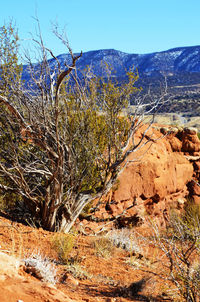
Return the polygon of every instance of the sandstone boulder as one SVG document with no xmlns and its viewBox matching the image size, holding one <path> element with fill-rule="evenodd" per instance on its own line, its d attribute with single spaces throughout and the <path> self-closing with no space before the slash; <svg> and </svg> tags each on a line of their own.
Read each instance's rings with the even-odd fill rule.
<svg viewBox="0 0 200 302">
<path fill-rule="evenodd" d="M 95 213 L 96 217 L 101 219 L 108 220 L 109 218 L 120 217 L 118 220 L 123 227 L 130 223 L 132 226 L 142 224 L 145 220 L 146 215 L 156 218 L 157 222 L 161 225 L 165 224 L 169 217 L 169 213 L 172 207 L 178 210 L 183 209 L 184 205 L 187 201 L 188 197 L 192 197 L 196 204 L 200 204 L 200 188 L 193 180 L 200 183 L 200 142 L 198 138 L 196 129 L 190 128 L 183 129 L 167 127 L 162 128 L 156 125 L 148 131 L 145 137 L 143 147 L 130 155 L 119 176 L 118 175 L 117 185 L 114 185 L 112 190 L 104 197 L 104 201 L 99 211 Z M 143 128 L 134 140 L 136 144 L 141 137 Z M 149 139 L 150 143 L 145 144 Z M 90 223 L 91 228 L 95 227 Z"/>
<path fill-rule="evenodd" d="M 156 216 L 162 221 L 169 212 L 170 208 L 182 209 L 189 193 L 187 184 L 191 181 L 194 174 L 194 166 L 197 170 L 199 167 L 195 160 L 190 161 L 185 154 L 194 155 L 199 155 L 200 147 L 200 142 L 197 136 L 196 130 L 191 128 L 183 129 L 177 129 L 170 132 L 170 128 L 165 129 L 164 137 L 162 136 L 163 130 L 159 132 L 158 127 L 151 129 L 149 136 L 145 138 L 151 137 L 152 144 L 150 148 L 146 145 L 138 151 L 130 155 L 127 164 L 118 178 L 118 185 L 107 195 L 107 213 L 111 215 L 116 216 L 124 212 L 128 207 L 129 209 L 123 216 L 125 220 L 129 220 L 134 224 L 140 222 L 146 214 Z M 193 192 L 195 195 L 195 202 L 200 203 L 199 199 L 200 187 L 195 186 Z M 142 136 L 138 135 L 138 139 Z M 102 209 L 99 213 L 103 213 Z M 196 156 L 194 159 L 200 157 Z"/>
</svg>

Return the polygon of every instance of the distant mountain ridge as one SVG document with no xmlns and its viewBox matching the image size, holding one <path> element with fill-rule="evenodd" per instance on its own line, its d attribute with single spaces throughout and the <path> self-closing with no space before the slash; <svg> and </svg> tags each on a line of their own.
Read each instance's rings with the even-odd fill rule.
<svg viewBox="0 0 200 302">
<path fill-rule="evenodd" d="M 139 81 L 137 81 L 136 86 L 143 88 L 142 92 L 145 94 L 150 88 L 153 95 L 160 95 L 162 88 L 166 83 L 165 79 L 167 79 L 168 92 L 174 96 L 173 101 L 173 105 L 171 103 L 162 107 L 163 112 L 183 112 L 188 115 L 200 115 L 200 108 L 199 104 L 200 96 L 200 46 L 192 46 L 190 47 L 178 47 L 164 51 L 145 54 L 130 54 L 112 49 L 104 49 L 84 52 L 82 56 L 77 62 L 77 69 L 80 76 L 87 66 L 91 67 L 93 73 L 99 76 L 106 77 L 104 61 L 105 62 L 112 67 L 112 76 L 116 77 L 119 83 L 126 80 L 126 72 L 133 66 L 138 69 L 139 75 Z M 66 69 L 66 64 L 70 64 L 71 58 L 70 54 L 62 54 L 57 57 L 63 70 Z M 28 65 L 24 65 L 23 72 L 23 78 L 26 84 L 30 83 L 33 88 L 34 86 L 32 79 L 29 73 Z M 49 65 L 52 72 L 57 64 L 56 60 L 53 58 L 49 60 Z M 34 64 L 34 71 L 36 78 L 39 71 L 38 65 Z"/>
<path fill-rule="evenodd" d="M 131 54 L 120 51 L 113 49 L 104 49 L 84 52 L 82 56 L 77 63 L 77 68 L 81 70 L 85 69 L 87 65 L 91 66 L 95 74 L 102 75 L 102 62 L 107 62 L 112 67 L 116 74 L 116 76 L 123 76 L 129 68 L 133 66 L 137 68 L 140 73 L 150 74 L 156 72 L 165 73 L 188 72 L 200 72 L 200 46 L 189 46 L 187 47 L 180 47 L 171 49 L 164 51 L 145 54 Z M 70 59 L 70 54 L 62 54 L 57 56 L 58 59 L 63 67 L 65 62 L 69 63 Z M 55 59 L 50 59 L 49 62 L 53 67 L 55 63 Z M 25 66 L 24 66 L 26 71 L 26 64 Z"/>
<path fill-rule="evenodd" d="M 131 54 L 113 49 L 104 49 L 85 52 L 83 53 L 81 58 L 77 62 L 77 69 L 80 73 L 85 70 L 87 66 L 90 66 L 94 74 L 98 76 L 106 76 L 105 71 L 105 65 L 103 68 L 103 62 L 105 62 L 112 67 L 112 75 L 116 77 L 119 82 L 124 79 L 128 70 L 134 66 L 138 70 L 140 77 L 138 85 L 141 85 L 144 89 L 151 85 L 155 88 L 158 87 L 163 80 L 167 75 L 169 87 L 183 87 L 181 94 L 188 90 L 184 88 L 189 85 L 194 92 L 193 86 L 200 84 L 200 46 L 189 46 L 187 47 L 178 47 L 164 51 L 145 54 Z M 57 56 L 62 69 L 66 69 L 65 64 L 70 64 L 71 58 L 69 54 L 62 54 Z M 27 65 L 25 65 L 23 71 L 23 77 L 25 81 L 31 80 Z M 49 60 L 49 64 L 53 71 L 53 69 L 57 61 L 53 58 Z"/>
<path fill-rule="evenodd" d="M 188 47 L 181 47 L 170 49 L 165 51 L 157 52 L 146 54 L 131 54 L 112 49 L 105 49 L 85 52 L 77 63 L 77 67 L 81 69 L 85 68 L 88 65 L 93 67 L 94 73 L 101 73 L 102 68 L 101 67 L 102 62 L 106 62 L 111 65 L 116 74 L 122 76 L 126 71 L 128 69 L 133 66 L 139 70 L 139 73 L 164 72 L 168 73 L 183 72 L 200 72 L 200 46 L 190 46 Z M 58 58 L 61 62 L 64 60 L 69 61 L 69 54 L 63 54 L 58 56 Z"/>
</svg>

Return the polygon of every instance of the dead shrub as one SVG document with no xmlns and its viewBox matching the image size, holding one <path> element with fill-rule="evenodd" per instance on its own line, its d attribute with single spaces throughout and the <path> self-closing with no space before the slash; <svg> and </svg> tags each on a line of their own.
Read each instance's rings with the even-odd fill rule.
<svg viewBox="0 0 200 302">
<path fill-rule="evenodd" d="M 110 258 L 113 252 L 113 244 L 111 240 L 105 237 L 101 237 L 93 241 L 93 248 L 95 249 L 96 255 L 105 258 Z"/>
</svg>

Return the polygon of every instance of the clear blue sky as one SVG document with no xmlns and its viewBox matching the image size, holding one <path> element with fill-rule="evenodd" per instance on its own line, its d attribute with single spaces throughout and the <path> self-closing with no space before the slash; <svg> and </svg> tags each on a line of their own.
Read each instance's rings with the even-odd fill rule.
<svg viewBox="0 0 200 302">
<path fill-rule="evenodd" d="M 9 0 L 5 1 L 1 1 L 0 16 L 0 26 L 11 17 L 15 20 L 18 28 L 20 37 L 24 39 L 30 38 L 29 32 L 35 32 L 36 25 L 32 17 L 36 15 L 37 12 L 45 42 L 57 55 L 65 52 L 65 49 L 51 32 L 51 21 L 57 21 L 62 29 L 65 25 L 70 44 L 74 52 L 85 51 L 108 48 L 112 48 L 130 53 L 146 53 L 164 50 L 175 47 L 184 46 L 200 45 L 200 0 L 95 0 Z"/>
</svg>

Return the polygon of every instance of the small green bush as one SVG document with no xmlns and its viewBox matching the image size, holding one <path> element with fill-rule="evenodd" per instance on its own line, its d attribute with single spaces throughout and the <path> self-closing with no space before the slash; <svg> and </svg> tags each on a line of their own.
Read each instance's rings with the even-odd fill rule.
<svg viewBox="0 0 200 302">
<path fill-rule="evenodd" d="M 93 202 L 91 202 L 87 204 L 83 209 L 80 215 L 81 218 L 87 217 L 90 213 L 91 209 L 93 205 Z"/>
<path fill-rule="evenodd" d="M 200 205 L 194 204 L 195 203 L 191 200 L 188 200 L 188 201 L 185 207 L 184 211 L 181 216 L 181 218 L 187 229 L 187 231 L 186 231 L 188 234 L 195 231 L 200 232 L 200 224 L 199 226 L 200 220 Z"/>
<path fill-rule="evenodd" d="M 69 258 L 72 251 L 74 247 L 76 239 L 76 235 L 70 233 L 66 234 L 63 234 L 59 233 L 54 236 L 52 240 L 52 245 L 53 249 L 55 249 L 58 254 L 59 260 L 64 264 L 68 264 Z"/>
</svg>

